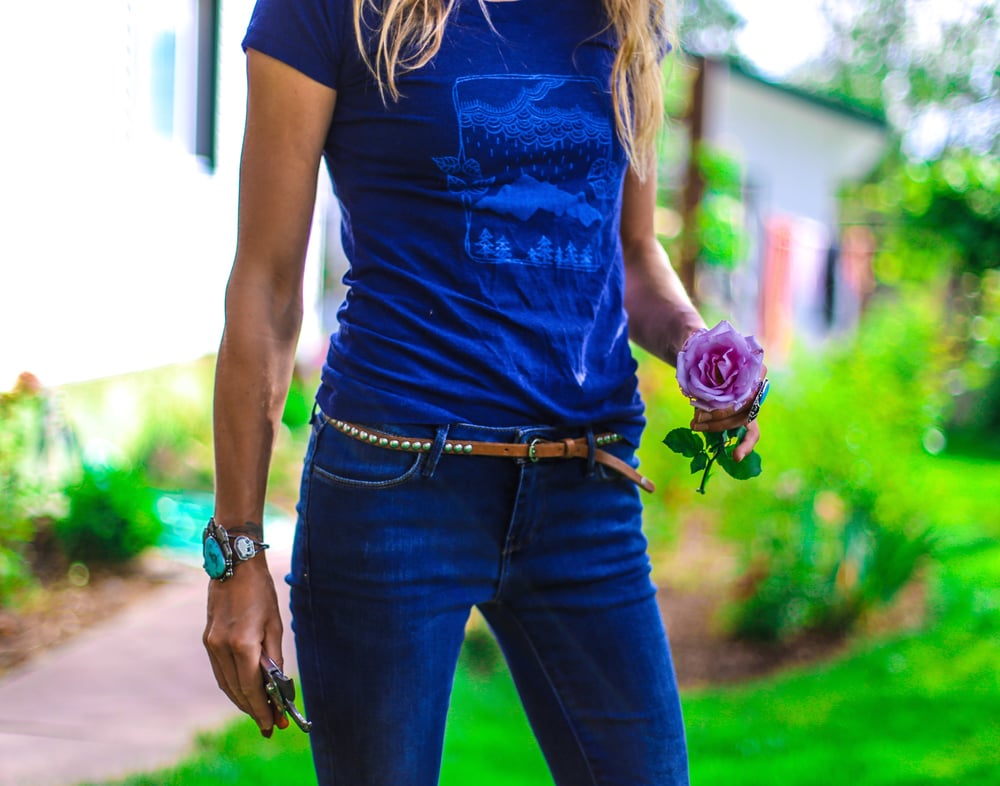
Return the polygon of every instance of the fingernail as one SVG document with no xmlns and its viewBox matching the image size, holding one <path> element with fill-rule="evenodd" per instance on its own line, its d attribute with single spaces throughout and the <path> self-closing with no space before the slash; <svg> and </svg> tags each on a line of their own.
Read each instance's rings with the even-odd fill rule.
<svg viewBox="0 0 1000 786">
<path fill-rule="evenodd" d="M 271 739 L 273 732 L 273 727 L 266 729 L 261 728 L 261 735 L 266 738 Z"/>
</svg>

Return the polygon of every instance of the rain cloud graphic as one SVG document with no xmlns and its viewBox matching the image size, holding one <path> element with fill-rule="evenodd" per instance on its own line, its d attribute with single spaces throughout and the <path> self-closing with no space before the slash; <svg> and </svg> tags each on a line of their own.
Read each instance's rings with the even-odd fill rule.
<svg viewBox="0 0 1000 786">
<path fill-rule="evenodd" d="M 465 209 L 464 248 L 475 262 L 592 270 L 607 260 L 617 239 L 612 237 L 603 218 L 615 209 L 625 164 L 623 152 L 614 143 L 611 101 L 599 79 L 583 76 L 519 75 L 502 74 L 458 78 L 452 91 L 458 129 L 458 150 L 433 159 L 446 181 L 449 192 L 460 197 Z"/>
</svg>

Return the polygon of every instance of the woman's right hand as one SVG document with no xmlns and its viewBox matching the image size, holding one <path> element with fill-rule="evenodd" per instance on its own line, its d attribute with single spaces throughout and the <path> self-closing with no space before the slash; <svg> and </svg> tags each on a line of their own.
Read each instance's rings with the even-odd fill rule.
<svg viewBox="0 0 1000 786">
<path fill-rule="evenodd" d="M 282 626 L 275 588 L 263 553 L 237 565 L 232 577 L 224 582 L 211 580 L 209 584 L 207 622 L 203 638 L 217 683 L 227 696 L 239 709 L 253 717 L 264 737 L 270 737 L 274 727 L 287 728 L 289 721 L 268 702 L 260 665 L 261 652 L 270 656 L 279 667 L 283 666 L 281 645 Z"/>
</svg>

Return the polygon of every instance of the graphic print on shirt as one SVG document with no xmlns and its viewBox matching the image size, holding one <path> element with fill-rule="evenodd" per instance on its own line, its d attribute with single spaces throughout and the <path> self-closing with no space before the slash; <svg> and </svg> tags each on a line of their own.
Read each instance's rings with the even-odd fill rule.
<svg viewBox="0 0 1000 786">
<path fill-rule="evenodd" d="M 587 269 L 594 269 L 606 254 L 607 231 L 602 232 L 602 218 L 615 206 L 623 165 L 614 159 L 613 131 L 608 115 L 609 101 L 597 80 L 584 77 L 498 75 L 458 78 L 453 90 L 459 133 L 459 155 L 433 159 L 447 178 L 449 191 L 460 195 L 466 209 L 465 248 L 472 259 L 484 263 L 513 263 Z"/>
</svg>

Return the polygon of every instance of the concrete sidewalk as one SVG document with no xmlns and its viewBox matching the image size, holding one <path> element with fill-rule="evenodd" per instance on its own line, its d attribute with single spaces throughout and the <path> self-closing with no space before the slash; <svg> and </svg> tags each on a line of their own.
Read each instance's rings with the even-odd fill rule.
<svg viewBox="0 0 1000 786">
<path fill-rule="evenodd" d="M 206 577 L 199 568 L 178 562 L 166 562 L 164 570 L 165 584 L 117 615 L 0 679 L 0 786 L 74 786 L 82 782 L 101 782 L 174 764 L 191 750 L 198 731 L 215 729 L 240 714 L 217 688 L 201 640 L 205 614 Z M 289 551 L 284 545 L 267 553 L 283 614 L 287 614 L 287 587 L 283 579 L 288 567 Z M 283 644 L 285 659 L 293 672 L 294 650 L 286 616 Z"/>
</svg>

